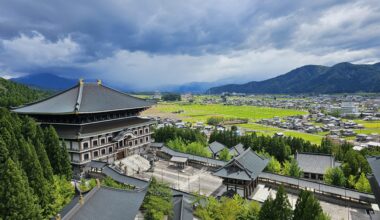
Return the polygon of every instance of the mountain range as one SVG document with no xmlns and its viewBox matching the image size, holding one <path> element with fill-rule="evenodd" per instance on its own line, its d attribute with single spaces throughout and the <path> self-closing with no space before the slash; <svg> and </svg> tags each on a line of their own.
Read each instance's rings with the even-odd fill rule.
<svg viewBox="0 0 380 220">
<path fill-rule="evenodd" d="M 67 89 L 74 86 L 79 81 L 74 79 L 66 78 L 56 75 L 48 73 L 39 73 L 41 74 L 36 74 L 28 75 L 16 78 L 11 78 L 11 81 L 17 82 L 26 85 L 42 89 L 57 91 Z"/>
<path fill-rule="evenodd" d="M 325 94 L 332 93 L 344 93 L 367 92 L 380 92 L 380 63 L 372 64 L 352 64 L 347 62 L 343 62 L 330 67 L 318 65 L 308 65 L 300 67 L 282 75 L 262 81 L 253 81 L 243 84 L 229 84 L 210 88 L 206 93 L 215 94 L 219 94 L 225 92 L 234 92 L 252 94 L 286 94 L 309 93 Z"/>
<path fill-rule="evenodd" d="M 168 85 L 150 89 L 148 90 L 152 91 L 157 90 L 162 92 L 193 93 L 198 93 L 219 94 L 225 92 L 234 92 L 252 94 L 283 94 L 312 93 L 316 94 L 331 93 L 344 93 L 367 92 L 380 92 L 380 63 L 372 64 L 353 64 L 345 62 L 330 67 L 319 65 L 306 65 L 295 69 L 282 75 L 262 81 L 253 81 L 241 84 L 226 84 L 233 82 L 241 83 L 239 82 L 249 81 L 243 78 L 238 81 L 231 79 L 225 79 L 212 82 L 192 82 L 180 85 Z M 77 79 L 67 78 L 49 73 L 42 73 L 38 74 L 33 74 L 11 79 L 13 81 L 29 86 L 47 90 L 60 91 L 74 86 L 78 81 Z M 123 91 L 130 92 L 134 91 L 132 85 L 126 86 L 115 85 L 105 82 L 108 85 Z"/>
</svg>

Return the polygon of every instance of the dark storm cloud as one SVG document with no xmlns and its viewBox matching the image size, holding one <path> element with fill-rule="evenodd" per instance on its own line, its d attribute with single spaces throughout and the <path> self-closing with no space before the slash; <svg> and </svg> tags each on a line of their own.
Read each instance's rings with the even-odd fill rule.
<svg viewBox="0 0 380 220">
<path fill-rule="evenodd" d="M 97 77 L 118 78 L 120 82 L 135 81 L 138 86 L 153 86 L 161 84 L 203 80 L 211 81 L 223 78 L 246 75 L 253 79 L 267 78 L 286 71 L 294 67 L 310 63 L 321 64 L 332 64 L 343 61 L 364 62 L 378 60 L 380 44 L 380 3 L 374 0 L 364 1 L 243 1 L 202 1 L 198 0 L 186 1 L 136 1 L 114 0 L 104 1 L 98 0 L 84 1 L 46 0 L 36 1 L 14 0 L 12 1 L 0 1 L 0 69 L 3 75 L 12 75 L 48 71 L 76 77 L 76 72 L 86 72 Z M 147 82 L 142 80 L 141 76 L 157 80 Z M 182 77 L 172 77 L 180 73 Z"/>
</svg>

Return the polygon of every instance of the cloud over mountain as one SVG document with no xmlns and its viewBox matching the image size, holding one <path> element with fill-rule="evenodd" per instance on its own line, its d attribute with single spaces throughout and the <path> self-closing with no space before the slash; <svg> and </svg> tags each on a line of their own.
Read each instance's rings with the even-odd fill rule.
<svg viewBox="0 0 380 220">
<path fill-rule="evenodd" d="M 213 81 L 225 78 L 244 77 L 254 80 L 266 79 L 301 65 L 310 64 L 330 65 L 344 61 L 359 63 L 371 63 L 379 61 L 380 53 L 380 2 L 375 0 L 357 1 L 251 1 L 201 1 L 197 0 L 183 1 L 121 1 L 115 0 L 105 1 L 95 0 L 90 3 L 84 0 L 74 1 L 29 1 L 14 0 L 0 3 L 0 74 L 8 76 L 46 72 L 52 72 L 68 77 L 106 78 L 111 81 L 127 85 L 133 83 L 137 88 L 154 87 L 165 84 L 175 84 L 196 81 Z"/>
</svg>

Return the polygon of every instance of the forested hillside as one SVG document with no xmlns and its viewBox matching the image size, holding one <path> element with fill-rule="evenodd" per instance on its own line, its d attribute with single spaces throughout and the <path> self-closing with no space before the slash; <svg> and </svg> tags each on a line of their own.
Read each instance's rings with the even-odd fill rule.
<svg viewBox="0 0 380 220">
<path fill-rule="evenodd" d="M 53 216 L 66 204 L 70 201 L 74 193 L 74 189 L 70 182 L 72 175 L 71 167 L 68 154 L 66 149 L 60 141 L 56 132 L 52 127 L 42 129 L 35 121 L 28 117 L 20 117 L 4 108 L 0 108 L 0 202 L 0 219 L 48 219 Z M 37 97 L 38 93 L 28 96 L 23 97 L 28 90 L 25 88 L 17 86 L 11 89 L 19 88 L 23 91 L 17 93 L 20 99 L 16 100 L 8 99 L 11 103 L 16 103 Z"/>
<path fill-rule="evenodd" d="M 1 78 L 0 79 L 0 106 L 3 107 L 8 107 L 6 108 L 18 106 L 22 104 L 28 103 L 46 97 L 50 94 L 52 94 L 50 92 L 37 89 L 33 89 L 27 86 L 17 83 Z"/>
<path fill-rule="evenodd" d="M 254 94 L 286 94 L 309 93 L 344 93 L 367 92 L 380 92 L 380 67 L 379 63 L 371 65 L 357 64 L 353 64 L 345 62 L 337 64 L 331 67 L 316 65 L 308 65 L 297 68 L 285 74 L 273 78 L 258 82 L 254 81 L 243 84 L 233 84 L 210 88 L 208 93 L 216 94 L 226 92 L 238 92 Z"/>
</svg>

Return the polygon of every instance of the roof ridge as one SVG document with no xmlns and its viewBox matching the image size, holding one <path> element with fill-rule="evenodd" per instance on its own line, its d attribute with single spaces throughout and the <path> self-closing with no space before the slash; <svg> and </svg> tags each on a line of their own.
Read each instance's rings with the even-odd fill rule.
<svg viewBox="0 0 380 220">
<path fill-rule="evenodd" d="M 303 154 L 312 155 L 327 156 L 333 157 L 333 155 L 331 154 L 324 153 L 310 152 L 297 152 L 297 154 Z"/>
<path fill-rule="evenodd" d="M 82 99 L 83 89 L 83 83 L 84 85 L 83 81 L 80 81 L 79 84 L 78 94 L 76 103 L 74 108 L 74 112 L 77 112 L 75 113 L 79 112 L 80 107 Z"/>
<path fill-rule="evenodd" d="M 15 107 L 11 107 L 12 110 L 15 110 L 20 108 L 27 107 L 31 105 L 37 104 L 42 102 L 53 98 L 60 95 L 73 89 L 77 87 L 78 85 L 77 83 L 76 85 L 57 93 L 51 96 L 35 101 L 28 103 Z"/>
</svg>

